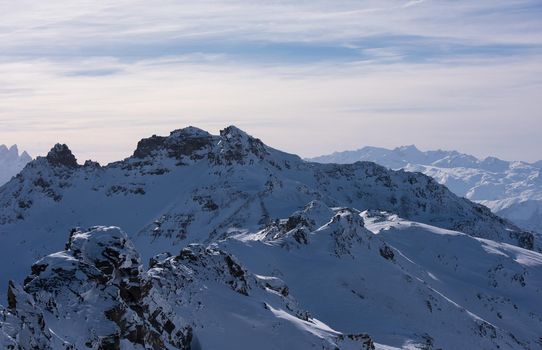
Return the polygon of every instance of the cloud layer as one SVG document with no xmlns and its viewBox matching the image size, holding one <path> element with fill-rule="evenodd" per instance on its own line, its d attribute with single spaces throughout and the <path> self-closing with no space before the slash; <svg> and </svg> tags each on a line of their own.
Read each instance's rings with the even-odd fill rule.
<svg viewBox="0 0 542 350">
<path fill-rule="evenodd" d="M 79 157 L 108 161 L 127 156 L 139 138 L 192 124 L 215 131 L 229 124 L 237 124 L 275 146 L 307 156 L 366 145 L 391 146 L 414 143 L 423 148 L 453 148 L 483 156 L 492 154 L 507 158 L 534 160 L 542 157 L 540 102 L 542 95 L 542 9 L 539 1 L 332 1 L 155 1 L 79 1 L 15 2 L 0 1 L 0 143 L 19 143 L 35 154 L 44 153 L 55 141 L 69 142 Z"/>
</svg>

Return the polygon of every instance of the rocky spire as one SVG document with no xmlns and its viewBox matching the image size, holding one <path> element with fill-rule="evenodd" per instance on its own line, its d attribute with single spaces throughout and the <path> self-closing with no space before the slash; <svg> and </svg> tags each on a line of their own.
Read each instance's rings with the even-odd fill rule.
<svg viewBox="0 0 542 350">
<path fill-rule="evenodd" d="M 7 146 L 1 144 L 0 149 L 0 156 L 6 161 L 12 162 L 16 162 L 17 161 L 19 157 L 19 153 L 17 145 L 12 145 L 12 146 L 8 148 Z"/>
<path fill-rule="evenodd" d="M 49 152 L 45 158 L 53 165 L 58 166 L 63 166 L 73 168 L 78 167 L 77 160 L 70 150 L 66 144 L 56 144 Z"/>
</svg>

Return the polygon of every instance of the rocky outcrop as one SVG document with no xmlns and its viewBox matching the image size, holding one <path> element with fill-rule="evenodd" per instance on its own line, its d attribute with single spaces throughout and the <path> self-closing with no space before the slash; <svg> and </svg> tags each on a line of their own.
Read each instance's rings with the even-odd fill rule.
<svg viewBox="0 0 542 350">
<path fill-rule="evenodd" d="M 148 157 L 156 156 L 163 153 L 170 157 L 174 158 L 180 161 L 185 158 L 195 160 L 205 157 L 212 147 L 214 142 L 212 135 L 200 129 L 192 127 L 172 131 L 169 137 L 165 137 L 153 135 L 152 137 L 139 141 L 133 156 L 139 159 L 144 159 Z"/>
<path fill-rule="evenodd" d="M 32 272 L 26 279 L 23 287 L 16 287 L 12 282 L 8 291 L 8 309 L 19 324 L 19 332 L 12 335 L 14 339 L 28 338 L 28 346 L 21 343 L 21 349 L 33 349 L 32 344 L 40 344 L 39 348 L 56 348 L 53 335 L 62 339 L 66 348 L 120 349 L 122 343 L 128 342 L 146 349 L 158 350 L 166 348 L 169 344 L 179 349 L 189 349 L 192 339 L 192 331 L 189 326 L 176 324 L 176 331 L 165 325 L 174 325 L 173 321 L 157 312 L 157 307 L 148 302 L 152 286 L 144 277 L 138 254 L 125 234 L 117 228 L 107 227 L 96 227 L 85 231 L 73 230 L 65 251 L 53 254 L 41 259 L 32 266 Z"/>
<path fill-rule="evenodd" d="M 46 256 L 35 263 L 21 287 L 11 281 L 8 290 L 8 309 L 0 308 L 0 345 L 7 349 L 33 350 L 38 349 L 109 349 L 113 350 L 132 348 L 153 350 L 214 348 L 215 336 L 209 336 L 204 329 L 218 322 L 225 322 L 219 326 L 248 336 L 248 344 L 262 343 L 269 335 L 271 343 L 282 342 L 280 333 L 270 334 L 268 328 L 278 326 L 291 332 L 299 332 L 297 343 L 306 348 L 334 349 L 341 343 L 349 349 L 355 344 L 366 346 L 373 343 L 369 336 L 355 337 L 340 334 L 326 327 L 318 331 L 319 337 L 297 330 L 295 322 L 302 322 L 308 328 L 321 324 L 299 307 L 284 283 L 277 278 L 252 275 L 231 255 L 215 246 L 191 245 L 185 248 L 176 256 L 165 254 L 152 258 L 150 270 L 143 272 L 138 253 L 124 232 L 114 227 L 94 227 L 87 230 L 72 230 L 64 251 Z M 238 348 L 244 341 L 234 336 L 218 340 L 228 348 Z M 237 319 L 239 313 L 241 320 L 251 319 L 263 325 L 263 333 L 254 338 L 250 323 Z M 216 298 L 230 301 L 216 304 Z M 286 321 L 284 314 L 295 321 Z"/>
<path fill-rule="evenodd" d="M 66 144 L 56 144 L 49 152 L 46 157 L 47 161 L 54 166 L 63 166 L 69 168 L 76 168 L 79 166 L 75 157 L 70 150 Z"/>
</svg>

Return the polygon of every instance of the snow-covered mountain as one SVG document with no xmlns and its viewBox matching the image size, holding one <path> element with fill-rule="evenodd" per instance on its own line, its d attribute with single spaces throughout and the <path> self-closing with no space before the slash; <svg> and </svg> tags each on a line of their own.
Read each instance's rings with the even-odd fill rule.
<svg viewBox="0 0 542 350">
<path fill-rule="evenodd" d="M 216 135 L 191 127 L 141 140 L 132 157 L 104 166 L 88 161 L 81 166 L 66 145 L 57 145 L 45 156 L 30 162 L 18 176 L 0 188 L 0 269 L 0 284 L 9 285 L 6 308 L 0 310 L 0 345 L 23 344 L 21 348 L 85 349 L 238 349 L 247 348 L 276 349 L 351 349 L 434 348 L 527 349 L 541 347 L 542 311 L 538 303 L 542 289 L 542 260 L 540 238 L 497 216 L 484 207 L 456 195 L 424 174 L 390 170 L 369 162 L 343 165 L 313 163 L 274 149 L 232 126 Z"/>
<path fill-rule="evenodd" d="M 10 283 L 8 294 L 8 308 L 0 311 L 5 321 L 0 326 L 0 342 L 4 347 L 21 345 L 25 348 L 42 349 L 241 349 L 317 348 L 322 349 L 370 349 L 373 345 L 371 338 L 363 334 L 346 335 L 333 330 L 300 308 L 283 283 L 278 278 L 259 276 L 244 270 L 232 256 L 216 247 L 206 247 L 195 244 L 184 248 L 175 256 L 164 255 L 153 259 L 149 270 L 143 271 L 137 251 L 124 232 L 115 227 L 95 227 L 87 231 L 73 231 L 64 251 L 49 255 L 32 265 L 32 271 L 22 286 Z"/>
<path fill-rule="evenodd" d="M 404 169 L 408 171 L 421 172 L 434 178 L 440 183 L 445 185 L 456 194 L 487 206 L 495 213 L 510 220 L 520 227 L 542 233 L 542 161 L 531 164 L 519 161 L 505 161 L 492 157 L 481 160 L 475 157 L 454 151 L 432 151 L 422 152 L 412 145 L 396 148 L 392 150 L 374 147 L 367 147 L 354 151 L 339 152 L 310 159 L 316 162 L 345 164 L 360 161 L 372 161 L 392 169 Z"/>
<path fill-rule="evenodd" d="M 20 155 L 17 145 L 14 145 L 9 148 L 4 145 L 0 145 L 0 185 L 2 185 L 10 180 L 14 176 L 22 170 L 26 164 L 32 160 L 32 159 L 26 151 L 23 151 Z"/>
<path fill-rule="evenodd" d="M 525 249 L 405 220 L 385 212 L 329 208 L 323 202 L 313 201 L 303 209 L 258 231 L 239 233 L 209 245 L 191 244 L 174 254 L 162 254 L 152 258 L 147 269 L 141 266 L 139 255 L 126 234 L 114 227 L 97 227 L 72 232 L 63 251 L 49 255 L 36 262 L 22 285 L 11 282 L 8 291 L 8 307 L 0 310 L 0 343 L 4 348 L 41 349 L 321 349 L 535 349 L 541 345 L 542 309 L 539 302 L 542 292 L 542 255 Z"/>
</svg>

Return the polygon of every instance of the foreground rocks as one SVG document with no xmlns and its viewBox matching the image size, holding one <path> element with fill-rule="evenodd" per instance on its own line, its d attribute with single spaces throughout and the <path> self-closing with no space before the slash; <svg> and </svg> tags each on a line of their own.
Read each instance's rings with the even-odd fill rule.
<svg viewBox="0 0 542 350">
<path fill-rule="evenodd" d="M 321 326 L 307 312 L 300 309 L 284 283 L 277 279 L 254 275 L 244 269 L 232 256 L 213 246 L 190 245 L 175 256 L 165 254 L 151 259 L 149 271 L 144 271 L 138 254 L 124 232 L 114 227 L 95 227 L 88 230 L 74 230 L 70 235 L 65 251 L 49 255 L 32 265 L 31 272 L 22 285 L 9 282 L 7 308 L 0 308 L 0 347 L 7 349 L 182 349 L 197 349 L 220 342 L 227 348 L 234 348 L 238 345 L 262 342 L 264 338 L 245 323 L 238 321 L 232 311 L 257 320 L 268 339 L 270 348 L 281 348 L 276 342 L 284 330 L 273 335 L 268 334 L 273 327 L 288 328 L 287 334 L 298 333 L 295 338 L 296 347 L 334 349 L 340 346 L 347 349 L 374 348 L 368 335 L 344 335 Z M 223 335 L 230 338 L 211 340 L 208 334 L 221 333 L 213 328 L 229 329 Z M 296 323 L 315 329 L 310 332 L 297 330 Z M 228 299 L 230 304 L 216 305 L 210 300 Z M 282 315 L 289 315 L 290 321 Z M 245 340 L 236 337 L 245 336 Z"/>
</svg>

